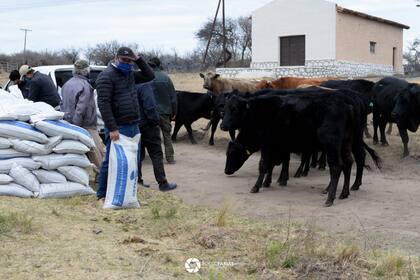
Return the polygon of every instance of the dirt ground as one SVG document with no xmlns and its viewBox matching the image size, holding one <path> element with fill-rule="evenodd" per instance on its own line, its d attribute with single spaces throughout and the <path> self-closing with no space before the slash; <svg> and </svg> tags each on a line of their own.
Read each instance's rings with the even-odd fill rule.
<svg viewBox="0 0 420 280">
<path fill-rule="evenodd" d="M 177 165 L 166 166 L 169 179 L 178 183 L 180 187 L 174 193 L 189 204 L 219 208 L 227 200 L 238 214 L 271 223 L 281 223 L 291 210 L 293 219 L 299 222 L 311 222 L 323 229 L 340 235 L 345 239 L 354 239 L 360 241 L 362 245 L 369 248 L 402 249 L 414 254 L 419 254 L 420 248 L 418 241 L 420 237 L 420 195 L 418 191 L 420 187 L 420 136 L 415 134 L 410 134 L 410 157 L 402 159 L 402 144 L 394 124 L 393 136 L 389 136 L 390 147 L 373 146 L 371 139 L 365 141 L 383 157 L 384 166 L 382 170 L 365 171 L 364 181 L 360 191 L 352 193 L 348 200 L 336 200 L 334 207 L 324 209 L 322 205 L 326 197 L 320 194 L 328 182 L 328 171 L 312 170 L 307 178 L 292 178 L 293 173 L 301 161 L 296 156 L 291 163 L 291 178 L 287 187 L 279 187 L 274 183 L 270 189 L 262 189 L 259 194 L 248 193 L 256 180 L 259 155 L 253 155 L 239 171 L 232 176 L 227 176 L 223 173 L 225 161 L 225 149 L 228 141 L 226 133 L 218 131 L 216 135 L 216 146 L 212 147 L 207 144 L 209 135 L 204 135 L 201 129 L 206 123 L 205 119 L 193 124 L 198 139 L 202 139 L 199 145 L 191 145 L 187 139 L 185 130 L 181 128 L 179 141 L 175 145 Z M 145 163 L 145 174 L 151 174 L 150 164 Z M 276 168 L 273 177 L 274 181 L 280 170 Z M 179 81 L 175 79 L 174 82 L 178 89 Z M 181 86 L 189 86 L 183 82 Z M 152 179 L 149 175 L 148 182 Z"/>
</svg>

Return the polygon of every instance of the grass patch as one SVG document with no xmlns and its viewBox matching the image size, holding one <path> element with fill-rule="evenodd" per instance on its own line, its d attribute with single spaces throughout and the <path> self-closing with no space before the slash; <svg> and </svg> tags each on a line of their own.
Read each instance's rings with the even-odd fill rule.
<svg viewBox="0 0 420 280">
<path fill-rule="evenodd" d="M 268 266 L 268 267 L 272 268 L 276 268 L 279 266 L 280 260 L 280 256 L 281 254 L 285 249 L 283 244 L 277 241 L 273 241 L 271 242 L 270 242 L 266 249 L 266 258 Z"/>
<path fill-rule="evenodd" d="M 360 253 L 360 249 L 358 245 L 354 244 L 350 244 L 348 245 L 340 246 L 338 250 L 337 256 L 338 260 L 343 261 L 341 262 L 348 261 L 350 262 L 355 260 L 359 257 Z"/>
<path fill-rule="evenodd" d="M 285 258 L 285 259 L 282 263 L 282 268 L 292 268 L 296 266 L 297 262 L 299 259 L 299 257 L 294 255 L 290 255 Z"/>
<path fill-rule="evenodd" d="M 215 224 L 220 227 L 223 227 L 227 225 L 227 218 L 231 211 L 231 207 L 229 203 L 225 202 L 223 206 L 218 212 L 216 216 L 216 219 Z"/>
<path fill-rule="evenodd" d="M 11 212 L 13 213 L 5 214 L 0 214 L 0 234 L 6 234 L 10 232 L 14 231 L 26 234 L 31 232 L 32 230 L 32 221 L 33 219 L 26 214 L 24 213 Z"/>
<path fill-rule="evenodd" d="M 395 254 L 389 253 L 381 257 L 380 257 L 374 270 L 373 274 L 378 277 L 392 277 L 408 275 L 409 270 L 407 269 L 409 268 L 407 259 L 402 256 Z"/>
</svg>

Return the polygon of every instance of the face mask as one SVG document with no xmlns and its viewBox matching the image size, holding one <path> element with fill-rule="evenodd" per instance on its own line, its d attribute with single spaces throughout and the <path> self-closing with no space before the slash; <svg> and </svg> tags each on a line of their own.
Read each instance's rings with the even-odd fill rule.
<svg viewBox="0 0 420 280">
<path fill-rule="evenodd" d="M 119 69 L 125 74 L 127 74 L 132 70 L 133 66 L 133 65 L 129 63 L 120 62 L 119 61 L 117 65 L 118 69 Z"/>
<path fill-rule="evenodd" d="M 24 76 L 23 79 L 23 81 L 28 82 L 32 81 L 30 80 L 32 79 L 26 76 Z"/>
</svg>

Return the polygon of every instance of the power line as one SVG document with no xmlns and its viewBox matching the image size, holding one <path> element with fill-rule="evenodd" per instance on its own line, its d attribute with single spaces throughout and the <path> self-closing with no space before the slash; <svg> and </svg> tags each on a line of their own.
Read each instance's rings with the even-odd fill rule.
<svg viewBox="0 0 420 280">
<path fill-rule="evenodd" d="M 24 57 L 25 63 L 24 61 L 25 65 L 27 63 L 26 52 L 26 48 L 27 36 L 27 32 L 32 32 L 32 30 L 25 28 L 21 28 L 20 30 L 25 32 L 24 41 Z"/>
</svg>

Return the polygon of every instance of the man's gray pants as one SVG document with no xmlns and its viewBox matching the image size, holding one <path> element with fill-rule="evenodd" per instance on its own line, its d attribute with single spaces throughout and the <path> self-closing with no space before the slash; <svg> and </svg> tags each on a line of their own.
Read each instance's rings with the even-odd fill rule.
<svg viewBox="0 0 420 280">
<path fill-rule="evenodd" d="M 172 130 L 171 121 L 170 115 L 161 115 L 160 117 L 160 121 L 159 125 L 162 131 L 165 151 L 165 157 L 168 162 L 173 161 L 174 159 L 174 151 L 171 138 L 171 134 Z"/>
</svg>

